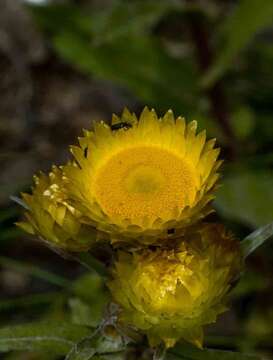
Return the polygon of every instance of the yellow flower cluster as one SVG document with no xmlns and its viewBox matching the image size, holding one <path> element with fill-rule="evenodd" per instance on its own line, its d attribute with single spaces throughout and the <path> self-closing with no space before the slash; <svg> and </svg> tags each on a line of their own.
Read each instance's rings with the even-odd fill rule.
<svg viewBox="0 0 273 360">
<path fill-rule="evenodd" d="M 219 149 L 215 147 L 215 139 L 207 141 L 205 131 L 198 133 L 196 120 L 188 123 L 181 117 L 175 118 L 171 109 L 162 117 L 158 117 L 155 111 L 145 108 L 139 118 L 125 109 L 120 118 L 114 115 L 110 126 L 104 122 L 95 123 L 93 131 L 85 131 L 77 146 L 70 147 L 74 160 L 61 167 L 54 167 L 48 176 L 43 174 L 35 178 L 35 185 L 31 195 L 23 194 L 23 199 L 27 207 L 25 214 L 26 221 L 17 224 L 25 230 L 40 237 L 54 246 L 70 251 L 87 251 L 97 241 L 102 239 L 112 245 L 115 260 L 112 266 L 112 277 L 108 284 L 114 300 L 120 307 L 120 322 L 134 327 L 146 333 L 152 346 L 164 340 L 166 346 L 172 346 L 178 339 L 183 338 L 201 347 L 202 341 L 202 325 L 215 321 L 217 315 L 224 310 L 223 300 L 240 269 L 241 259 L 237 241 L 219 225 L 202 223 L 203 218 L 212 211 L 211 202 L 219 175 L 217 171 L 221 163 L 218 159 Z"/>
</svg>

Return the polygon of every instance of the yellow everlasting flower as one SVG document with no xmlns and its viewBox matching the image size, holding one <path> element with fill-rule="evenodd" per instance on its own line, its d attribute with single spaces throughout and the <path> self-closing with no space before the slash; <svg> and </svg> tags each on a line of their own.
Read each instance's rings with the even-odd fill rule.
<svg viewBox="0 0 273 360">
<path fill-rule="evenodd" d="M 180 229 L 202 218 L 212 210 L 208 205 L 213 197 L 212 193 L 218 177 L 217 170 L 222 162 L 216 160 L 220 149 L 214 148 L 215 139 L 206 142 L 206 135 L 205 130 L 196 135 L 197 122 L 193 121 L 187 124 L 183 118 L 179 117 L 175 119 L 171 109 L 162 118 L 158 118 L 154 110 L 144 108 L 139 120 L 125 108 L 121 118 L 114 115 L 110 126 L 103 122 L 95 124 L 94 131 L 86 131 L 83 138 L 80 138 L 80 147 L 74 146 L 71 149 L 77 164 L 70 164 L 64 168 L 69 196 L 72 198 L 74 206 L 84 214 L 84 221 L 89 222 L 100 230 L 110 234 L 112 241 L 122 241 L 124 238 L 142 236 L 142 242 L 153 242 L 155 238 L 166 238 L 169 229 Z"/>
<path fill-rule="evenodd" d="M 35 185 L 32 190 L 32 194 L 23 193 L 22 197 L 27 209 L 25 213 L 26 221 L 17 223 L 18 226 L 29 233 L 37 235 L 45 241 L 51 246 L 72 251 L 83 251 L 88 249 L 92 241 L 92 234 L 89 227 L 87 231 L 81 224 L 79 220 L 81 214 L 68 203 L 66 195 L 63 191 L 63 175 L 60 168 L 54 166 L 48 176 L 42 173 L 38 176 L 34 176 L 34 181 Z"/>
<path fill-rule="evenodd" d="M 176 341 L 182 338 L 202 348 L 203 334 L 202 326 L 214 322 L 218 314 L 227 310 L 224 302 L 225 296 L 229 291 L 241 268 L 241 255 L 239 249 L 239 242 L 219 224 L 204 224 L 188 234 L 180 243 L 176 249 L 145 249 L 132 253 L 120 251 L 113 272 L 113 279 L 108 283 L 115 302 L 121 306 L 120 322 L 132 326 L 147 334 L 151 346 L 155 346 L 163 340 L 168 348 L 174 345 Z"/>
</svg>

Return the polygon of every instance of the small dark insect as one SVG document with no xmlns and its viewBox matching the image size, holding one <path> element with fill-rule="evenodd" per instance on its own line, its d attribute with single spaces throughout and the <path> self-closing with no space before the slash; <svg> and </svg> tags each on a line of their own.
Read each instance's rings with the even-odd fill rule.
<svg viewBox="0 0 273 360">
<path fill-rule="evenodd" d="M 88 152 L 88 148 L 87 146 L 84 150 L 84 157 L 87 158 Z"/>
<path fill-rule="evenodd" d="M 127 130 L 133 126 L 129 123 L 125 122 L 119 122 L 121 123 L 117 123 L 113 125 L 111 125 L 111 130 L 115 131 L 118 130 L 123 129 Z"/>
<path fill-rule="evenodd" d="M 173 235 L 175 233 L 175 229 L 173 228 L 167 230 L 168 235 Z"/>
</svg>

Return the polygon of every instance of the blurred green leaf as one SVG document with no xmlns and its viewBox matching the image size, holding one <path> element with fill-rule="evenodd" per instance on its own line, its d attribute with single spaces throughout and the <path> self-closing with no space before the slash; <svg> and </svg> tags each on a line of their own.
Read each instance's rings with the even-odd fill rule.
<svg viewBox="0 0 273 360">
<path fill-rule="evenodd" d="M 87 36 L 92 36 L 92 39 L 95 43 L 108 42 L 120 36 L 131 34 L 142 34 L 147 31 L 159 21 L 161 17 L 171 10 L 176 9 L 180 9 L 184 6 L 175 0 L 171 0 L 167 2 L 163 0 L 148 0 L 144 2 L 140 0 L 132 2 L 121 0 L 117 0 L 100 10 L 93 10 L 90 8 L 84 12 L 77 6 L 70 4 L 61 4 L 33 5 L 29 6 L 37 22 L 45 30 L 51 32 L 55 32 L 61 29 L 69 29 Z"/>
<path fill-rule="evenodd" d="M 87 36 L 90 35 L 93 30 L 93 25 L 92 18 L 88 12 L 83 12 L 78 6 L 70 4 L 56 4 L 52 4 L 40 5 L 29 5 L 28 7 L 33 15 L 38 25 L 46 32 L 50 34 L 54 34 L 65 29 L 69 29 Z"/>
<path fill-rule="evenodd" d="M 67 355 L 65 359 L 66 360 L 89 360 L 93 358 L 96 353 L 96 349 L 86 340 L 86 341 L 78 343 L 73 348 Z"/>
<path fill-rule="evenodd" d="M 265 290 L 266 288 L 270 286 L 270 280 L 269 278 L 264 276 L 264 274 L 255 272 L 250 270 L 252 269 L 248 269 L 242 276 L 239 282 L 236 286 L 232 291 L 232 297 L 238 298 L 256 292 Z"/>
<path fill-rule="evenodd" d="M 168 11 L 181 8 L 182 4 L 175 0 L 163 1 L 165 0 L 152 0 L 128 2 L 128 1 L 114 1 L 110 7 L 98 13 L 96 17 L 92 17 L 93 27 L 93 32 L 94 40 L 96 43 L 112 41 L 116 38 L 121 36 L 133 34 L 143 34 L 146 32 L 160 20 Z"/>
<path fill-rule="evenodd" d="M 210 86 L 222 76 L 228 68 L 232 66 L 234 58 L 238 55 L 239 52 L 245 48 L 252 39 L 254 35 L 271 25 L 273 20 L 273 4 L 272 0 L 243 0 L 238 2 L 236 7 L 231 15 L 226 17 L 226 20 L 223 25 L 223 34 L 225 41 L 225 45 L 220 52 L 213 66 L 204 77 L 203 82 L 205 86 Z"/>
<path fill-rule="evenodd" d="M 273 217 L 273 174 L 269 171 L 256 171 L 249 169 L 239 169 L 232 168 L 226 176 L 222 187 L 219 188 L 215 203 L 218 209 L 225 217 L 242 222 L 254 228 L 264 225 L 271 222 Z"/>
<path fill-rule="evenodd" d="M 21 233 L 20 229 L 19 229 L 14 226 L 14 222 L 15 220 L 18 216 L 18 210 L 16 207 L 12 206 L 12 207 L 4 209 L 5 210 L 0 210 L 0 246 L 7 243 L 11 240 L 15 239 L 17 236 L 21 234 Z"/>
<path fill-rule="evenodd" d="M 124 341 L 123 337 L 116 333 L 111 336 L 106 334 L 102 331 L 96 330 L 93 335 L 85 338 L 75 345 L 67 355 L 66 360 L 88 360 L 92 358 L 95 354 L 100 355 L 109 354 L 113 354 L 123 352 L 126 348 L 127 342 Z"/>
<path fill-rule="evenodd" d="M 93 326 L 97 326 L 100 321 L 101 317 L 102 314 L 96 314 L 98 313 L 97 308 L 94 312 L 94 307 L 92 303 L 88 305 L 84 303 L 84 302 L 77 298 L 72 298 L 68 301 L 71 313 L 71 319 L 72 323 L 80 325 Z M 96 305 L 99 303 L 95 304 Z"/>
<path fill-rule="evenodd" d="M 6 226 L 8 227 L 3 227 L 3 229 L 1 229 L 0 236 L 0 242 L 2 246 L 3 242 L 5 244 L 11 241 L 12 240 L 14 240 L 21 235 L 22 235 L 22 230 L 14 226 L 10 227 L 11 226 Z"/>
<path fill-rule="evenodd" d="M 176 359 L 195 360 L 251 360 L 262 360 L 257 356 L 244 354 L 228 351 L 209 349 L 203 349 L 201 350 L 197 348 L 187 344 L 183 345 L 179 345 L 169 351 L 170 354 L 174 355 L 178 358 Z M 175 360 L 175 357 L 170 359 Z"/>
<path fill-rule="evenodd" d="M 35 352 L 20 352 L 14 351 L 16 352 L 11 352 L 4 357 L 4 360 L 54 360 L 59 359 L 59 356 L 51 353 Z"/>
<path fill-rule="evenodd" d="M 14 350 L 43 351 L 61 355 L 66 354 L 71 348 L 77 342 L 82 338 L 87 336 L 90 331 L 85 327 L 66 323 L 46 322 L 39 322 L 30 324 L 6 327 L 0 329 L 0 351 L 4 352 Z"/>
<path fill-rule="evenodd" d="M 9 257 L 0 256 L 0 265 L 10 268 L 11 268 L 19 272 L 23 272 L 24 273 L 38 278 L 48 282 L 55 285 L 62 287 L 70 287 L 70 282 L 66 279 L 58 275 L 52 273 L 48 271 L 42 269 L 36 266 L 16 260 L 8 258 Z"/>
<path fill-rule="evenodd" d="M 270 345 L 272 343 L 273 329 L 273 311 L 272 307 L 267 308 L 263 307 L 260 309 L 256 308 L 250 313 L 248 318 L 244 326 L 248 335 L 251 336 L 253 343 L 261 341 L 265 343 L 267 340 Z"/>
<path fill-rule="evenodd" d="M 241 107 L 231 114 L 231 125 L 237 138 L 240 139 L 245 139 L 250 136 L 254 129 L 255 125 L 255 116 L 251 109 L 246 106 L 241 106 Z"/>
<path fill-rule="evenodd" d="M 40 26 L 51 35 L 53 44 L 60 56 L 86 74 L 113 81 L 118 84 L 126 87 L 150 105 L 161 106 L 160 110 L 168 110 L 171 104 L 174 110 L 186 115 L 196 112 L 198 99 L 197 93 L 199 88 L 197 72 L 194 62 L 187 58 L 177 59 L 169 55 L 163 44 L 152 36 L 148 31 L 149 27 L 159 19 L 169 8 L 182 6 L 175 1 L 166 2 L 150 0 L 146 2 L 138 1 L 133 3 L 118 1 L 111 7 L 101 12 L 80 15 L 79 9 L 68 6 L 62 11 L 62 5 L 51 5 L 32 8 L 35 17 Z"/>
<path fill-rule="evenodd" d="M 105 286 L 103 279 L 97 275 L 91 273 L 87 273 L 79 278 L 73 285 L 72 290 L 75 296 L 69 300 L 69 304 L 71 312 L 71 319 L 73 323 L 92 326 L 97 326 L 100 322 L 102 318 L 106 305 L 109 300 L 109 294 Z"/>
<path fill-rule="evenodd" d="M 102 278 L 96 274 L 92 273 L 86 273 L 76 280 L 73 284 L 72 289 L 74 294 L 85 302 L 91 304 L 97 301 L 104 304 L 108 301 L 108 292 L 105 286 L 104 282 Z"/>
<path fill-rule="evenodd" d="M 93 356 L 92 359 L 93 360 L 126 360 L 125 353 L 123 352 L 116 354 L 105 354 L 97 356 L 98 355 Z"/>
<path fill-rule="evenodd" d="M 245 258 L 248 256 L 260 246 L 268 239 L 272 237 L 273 235 L 273 222 L 269 224 L 268 224 L 263 227 L 260 228 L 253 232 L 249 235 L 241 242 L 241 246 L 242 252 Z"/>
<path fill-rule="evenodd" d="M 0 210 L 0 223 L 2 223 L 8 220 L 16 218 L 18 215 L 18 209 L 15 207 L 10 207 L 12 208 L 3 209 L 5 210 Z"/>
<path fill-rule="evenodd" d="M 13 309 L 20 309 L 29 308 L 27 307 L 33 308 L 33 306 L 44 304 L 48 304 L 53 303 L 56 299 L 60 297 L 60 293 L 44 293 L 42 294 L 35 294 L 19 297 L 15 299 L 0 300 L 0 312 L 8 311 Z"/>
<path fill-rule="evenodd" d="M 78 36 L 78 34 L 67 31 L 57 34 L 53 39 L 54 45 L 59 54 L 70 63 L 74 64 L 81 70 L 88 74 L 114 81 L 120 85 L 126 86 L 144 101 L 156 105 L 160 104 L 163 109 L 168 109 L 171 103 L 174 109 L 186 113 L 192 112 L 196 105 L 194 98 L 197 88 L 197 78 L 192 64 L 186 60 L 177 60 L 170 57 L 157 41 L 149 37 L 131 36 L 119 38 L 109 44 L 104 44 L 97 46 L 92 45 L 91 41 Z"/>
</svg>

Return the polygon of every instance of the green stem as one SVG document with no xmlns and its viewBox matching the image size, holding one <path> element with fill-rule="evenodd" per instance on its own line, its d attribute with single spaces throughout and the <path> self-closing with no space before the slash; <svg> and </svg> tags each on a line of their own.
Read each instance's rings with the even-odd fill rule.
<svg viewBox="0 0 273 360">
<path fill-rule="evenodd" d="M 79 261 L 78 262 L 89 270 L 93 270 L 103 277 L 108 277 L 109 275 L 109 273 L 103 263 L 94 258 L 91 254 L 87 252 L 82 252 L 84 253 L 74 254 L 73 253 L 72 257 L 75 261 Z"/>
<path fill-rule="evenodd" d="M 273 236 L 273 222 L 272 222 L 260 228 L 253 232 L 244 239 L 241 243 L 241 248 L 244 258 L 245 258 L 249 255 L 254 251 L 268 239 Z"/>
<path fill-rule="evenodd" d="M 153 360 L 164 360 L 165 358 L 166 352 L 166 348 L 164 344 L 162 342 L 155 350 L 153 356 Z"/>
</svg>

